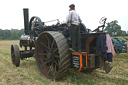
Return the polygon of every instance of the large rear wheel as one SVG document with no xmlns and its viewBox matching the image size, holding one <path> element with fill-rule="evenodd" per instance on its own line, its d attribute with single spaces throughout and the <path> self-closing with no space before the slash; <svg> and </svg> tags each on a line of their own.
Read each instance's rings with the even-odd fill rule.
<svg viewBox="0 0 128 85">
<path fill-rule="evenodd" d="M 35 56 L 38 67 L 41 73 L 48 78 L 53 80 L 57 80 L 61 78 L 66 75 L 66 74 L 69 70 L 71 64 L 69 63 L 71 63 L 71 59 L 69 49 L 68 51 L 69 46 L 66 39 L 65 38 L 61 33 L 57 32 L 55 32 L 51 31 L 53 32 L 46 31 L 48 32 L 44 32 L 38 37 L 36 45 Z"/>
</svg>

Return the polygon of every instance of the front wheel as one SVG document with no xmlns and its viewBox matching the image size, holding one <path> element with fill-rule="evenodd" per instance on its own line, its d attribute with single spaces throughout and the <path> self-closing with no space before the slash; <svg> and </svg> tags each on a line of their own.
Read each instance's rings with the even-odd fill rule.
<svg viewBox="0 0 128 85">
<path fill-rule="evenodd" d="M 18 45 L 14 44 L 12 45 L 11 46 L 11 59 L 13 64 L 17 67 L 19 67 L 20 63 L 20 53 Z"/>
</svg>

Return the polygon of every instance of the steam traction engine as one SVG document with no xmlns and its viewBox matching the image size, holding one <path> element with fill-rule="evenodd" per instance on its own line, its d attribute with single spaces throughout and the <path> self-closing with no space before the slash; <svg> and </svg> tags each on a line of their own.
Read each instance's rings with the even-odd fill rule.
<svg viewBox="0 0 128 85">
<path fill-rule="evenodd" d="M 24 47 L 24 50 L 19 50 L 19 49 L 18 45 L 13 44 L 12 46 L 11 44 L 11 56 L 12 62 L 17 68 L 20 64 L 20 60 L 22 60 L 26 58 L 33 57 L 35 58 L 37 65 L 41 74 L 50 79 L 56 80 L 61 78 L 66 75 L 66 74 L 69 70 L 72 67 L 76 69 L 77 71 L 81 71 L 83 70 L 85 71 L 89 69 L 94 69 L 99 68 L 101 63 L 100 58 L 101 57 L 97 54 L 96 53 L 96 41 L 99 34 L 106 34 L 102 32 L 90 33 L 88 31 L 83 23 L 80 24 L 81 38 L 81 48 L 82 52 L 76 52 L 74 53 L 69 50 L 70 47 L 71 49 L 72 42 L 71 44 L 71 39 L 69 39 L 69 32 L 67 24 L 64 23 L 60 24 L 58 20 L 57 24 L 51 26 L 47 26 L 44 24 L 48 22 L 42 22 L 40 18 L 36 16 L 32 17 L 29 23 L 29 18 L 28 9 L 24 9 L 24 34 L 20 38 L 20 47 Z M 94 31 L 98 31 L 99 28 L 98 28 Z"/>
</svg>

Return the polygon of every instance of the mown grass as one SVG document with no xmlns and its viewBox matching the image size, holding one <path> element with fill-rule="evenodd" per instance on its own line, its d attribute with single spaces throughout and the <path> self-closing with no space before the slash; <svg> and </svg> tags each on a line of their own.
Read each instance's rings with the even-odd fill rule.
<svg viewBox="0 0 128 85">
<path fill-rule="evenodd" d="M 128 39 L 128 36 L 116 36 L 118 37 L 114 37 L 119 39 L 121 40 L 124 40 Z M 125 39 L 125 38 L 126 38 L 127 39 Z"/>
<path fill-rule="evenodd" d="M 128 85 L 128 54 L 126 53 L 122 53 L 118 55 L 115 55 L 114 59 L 113 57 L 113 64 L 112 62 L 113 67 L 112 71 L 108 74 L 106 74 L 104 70 L 98 69 L 97 69 L 92 72 L 78 72 L 71 68 L 67 75 L 59 81 L 53 81 L 48 79 L 41 75 L 38 69 L 34 58 L 30 58 L 26 60 L 21 61 L 20 67 L 18 67 L 18 68 L 13 65 L 12 65 L 11 61 L 10 48 L 11 44 L 17 44 L 20 42 L 17 40 L 14 40 L 10 41 L 0 41 L 0 85 Z"/>
<path fill-rule="evenodd" d="M 0 52 L 0 54 L 7 56 L 11 56 L 10 53 Z"/>
</svg>

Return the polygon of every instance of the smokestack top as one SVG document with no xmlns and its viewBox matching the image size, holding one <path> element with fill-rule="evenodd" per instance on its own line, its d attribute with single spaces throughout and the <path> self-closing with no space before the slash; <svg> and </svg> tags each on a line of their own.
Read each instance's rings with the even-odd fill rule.
<svg viewBox="0 0 128 85">
<path fill-rule="evenodd" d="M 28 8 L 23 8 L 23 10 L 26 9 L 28 10 Z"/>
</svg>

